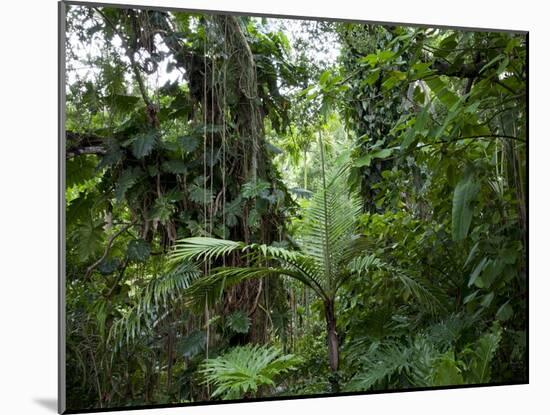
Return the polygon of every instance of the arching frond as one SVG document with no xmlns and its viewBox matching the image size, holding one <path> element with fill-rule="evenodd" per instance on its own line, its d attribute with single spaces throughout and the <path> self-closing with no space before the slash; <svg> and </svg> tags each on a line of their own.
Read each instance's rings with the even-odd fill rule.
<svg viewBox="0 0 550 415">
<path fill-rule="evenodd" d="M 286 274 L 299 280 L 311 288 L 322 297 L 326 297 L 326 290 L 323 285 L 323 270 L 315 260 L 309 256 L 297 251 L 290 251 L 284 248 L 265 245 L 251 244 L 242 250 L 248 251 L 251 258 L 263 260 L 277 260 L 285 269 Z"/>
<path fill-rule="evenodd" d="M 403 284 L 422 305 L 426 306 L 429 312 L 435 315 L 442 305 L 438 297 L 438 293 L 436 288 L 431 286 L 420 278 L 414 278 L 399 270 L 393 270 L 393 276 Z"/>
<path fill-rule="evenodd" d="M 147 285 L 140 299 L 138 306 L 146 311 L 161 306 L 166 308 L 170 301 L 175 301 L 180 298 L 184 290 L 190 287 L 192 283 L 202 274 L 193 264 L 187 263 L 182 263 L 169 272 L 162 276 L 154 279 Z"/>
<path fill-rule="evenodd" d="M 210 260 L 222 257 L 238 250 L 242 250 L 246 245 L 244 243 L 227 240 L 205 237 L 192 237 L 178 240 L 174 246 L 174 250 L 170 256 L 170 261 L 172 262 L 194 260 Z"/>
<path fill-rule="evenodd" d="M 202 274 L 192 263 L 183 262 L 168 272 L 152 279 L 139 293 L 133 306 L 125 310 L 121 310 L 122 317 L 115 321 L 111 327 L 108 341 L 118 347 L 125 343 L 129 343 L 139 336 L 146 335 L 169 310 L 171 304 L 181 299 L 184 291 L 191 286 L 193 282 Z"/>
<path fill-rule="evenodd" d="M 266 277 L 277 273 L 275 268 L 267 267 L 221 267 L 212 270 L 210 274 L 199 279 L 186 290 L 185 295 L 185 302 L 190 306 L 196 307 L 198 309 L 202 309 L 206 303 L 211 304 L 220 298 L 225 290 L 243 281 L 250 279 Z"/>
<path fill-rule="evenodd" d="M 363 256 L 355 257 L 348 263 L 347 268 L 350 272 L 359 275 L 368 275 L 368 273 L 379 270 L 385 271 L 398 281 L 418 300 L 420 304 L 426 307 L 428 311 L 434 314 L 441 309 L 440 293 L 436 287 L 432 287 L 428 282 L 419 277 L 414 277 L 404 271 L 382 261 L 374 254 Z"/>
<path fill-rule="evenodd" d="M 221 267 L 213 269 L 209 275 L 198 279 L 185 291 L 185 300 L 188 305 L 201 309 L 204 307 L 206 300 L 210 304 L 220 298 L 225 290 L 245 280 L 273 276 L 286 276 L 296 279 L 300 281 L 312 289 L 321 296 L 324 295 L 306 274 L 295 269 L 282 267 L 260 267 Z"/>
</svg>

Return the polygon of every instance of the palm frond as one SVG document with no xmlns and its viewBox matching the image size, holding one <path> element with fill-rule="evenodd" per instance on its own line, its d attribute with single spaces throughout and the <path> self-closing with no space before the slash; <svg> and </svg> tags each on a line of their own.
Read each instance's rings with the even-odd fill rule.
<svg viewBox="0 0 550 415">
<path fill-rule="evenodd" d="M 126 343 L 129 343 L 139 337 L 146 336 L 163 316 L 163 311 L 171 309 L 169 305 L 179 300 L 182 296 L 184 291 L 191 286 L 194 280 L 198 279 L 201 273 L 193 264 L 185 262 L 178 265 L 170 271 L 150 280 L 148 284 L 138 294 L 134 305 L 124 310 L 120 310 L 122 316 L 115 321 L 111 327 L 109 334 L 108 341 L 118 347 Z"/>
<path fill-rule="evenodd" d="M 438 290 L 427 283 L 418 277 L 414 278 L 400 270 L 392 269 L 393 276 L 420 302 L 420 304 L 426 307 L 428 311 L 434 315 L 441 309 L 442 305 L 438 297 Z"/>
<path fill-rule="evenodd" d="M 204 260 L 206 261 L 226 256 L 234 251 L 241 250 L 246 246 L 244 243 L 227 240 L 205 237 L 192 237 L 179 240 L 175 244 L 174 249 L 170 257 L 171 262 L 195 260 Z"/>
<path fill-rule="evenodd" d="M 198 279 L 202 273 L 191 263 L 182 263 L 163 276 L 153 279 L 146 287 L 142 295 L 138 304 L 144 311 L 148 311 L 152 308 L 157 308 L 160 306 L 166 308 L 171 301 L 175 301 L 180 298 L 184 291 L 191 286 L 192 282 Z"/>
<path fill-rule="evenodd" d="M 384 266 L 382 262 L 374 253 L 369 255 L 359 256 L 352 259 L 348 264 L 348 268 L 350 272 L 356 274 L 360 276 L 367 274 L 371 271 L 380 269 Z"/>
<path fill-rule="evenodd" d="M 280 262 L 286 270 L 286 275 L 295 278 L 299 280 L 311 288 L 322 297 L 326 297 L 326 292 L 323 286 L 323 270 L 315 260 L 309 256 L 297 251 L 290 251 L 284 248 L 265 245 L 251 244 L 242 250 L 249 251 L 249 256 L 254 259 L 267 260 L 276 260 Z M 257 257 L 259 253 L 262 257 Z"/>
<path fill-rule="evenodd" d="M 419 301 L 420 304 L 426 307 L 428 311 L 434 314 L 441 309 L 442 305 L 440 299 L 441 294 L 437 288 L 432 286 L 426 281 L 419 277 L 414 277 L 404 271 L 382 261 L 374 254 L 363 256 L 353 258 L 347 265 L 349 271 L 360 276 L 376 271 L 383 271 L 387 272 L 394 278 Z"/>
<path fill-rule="evenodd" d="M 276 268 L 268 267 L 220 267 L 212 270 L 210 274 L 196 280 L 185 292 L 185 303 L 198 309 L 202 309 L 207 302 L 210 304 L 220 298 L 225 290 L 243 281 L 250 279 L 259 278 L 280 274 Z"/>
<path fill-rule="evenodd" d="M 348 247 L 356 232 L 357 217 L 361 210 L 360 200 L 355 193 L 349 193 L 346 182 L 348 169 L 343 167 L 330 174 L 330 179 L 325 186 L 315 192 L 310 205 L 306 211 L 302 237 L 299 241 L 301 245 L 303 252 L 315 260 L 319 269 L 323 270 L 324 278 L 324 285 L 326 290 L 333 290 L 339 277 L 342 264 Z"/>
</svg>

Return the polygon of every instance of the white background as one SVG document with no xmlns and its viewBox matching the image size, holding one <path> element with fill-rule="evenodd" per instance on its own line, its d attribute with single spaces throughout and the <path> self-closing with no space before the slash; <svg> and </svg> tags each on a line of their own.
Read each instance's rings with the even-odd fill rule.
<svg viewBox="0 0 550 415">
<path fill-rule="evenodd" d="M 57 385 L 57 70 L 57 5 L 55 0 L 7 0 L 0 7 L 0 107 L 0 414 L 51 414 L 55 412 Z M 549 413 L 550 389 L 548 299 L 550 292 L 550 279 L 547 273 L 548 195 L 549 143 L 549 80 L 550 74 L 548 25 L 550 16 L 542 1 L 483 1 L 459 0 L 451 1 L 391 0 L 387 1 L 327 0 L 282 0 L 261 2 L 250 0 L 127 0 L 131 3 L 209 9 L 433 24 L 530 30 L 530 204 L 530 385 L 318 399 L 143 411 L 139 414 L 248 414 L 313 413 L 319 414 L 350 413 L 465 414 L 496 413 L 500 414 Z"/>
</svg>

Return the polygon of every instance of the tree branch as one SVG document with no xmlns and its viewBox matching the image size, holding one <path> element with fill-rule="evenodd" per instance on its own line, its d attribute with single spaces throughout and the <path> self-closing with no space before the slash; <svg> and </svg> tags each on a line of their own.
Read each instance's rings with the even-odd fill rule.
<svg viewBox="0 0 550 415">
<path fill-rule="evenodd" d="M 131 223 L 126 225 L 110 237 L 105 250 L 102 256 L 95 262 L 88 267 L 85 274 L 84 279 L 87 280 L 90 276 L 93 271 L 107 256 L 110 250 L 115 239 L 136 223 L 138 219 L 134 219 Z"/>
<path fill-rule="evenodd" d="M 79 155 L 92 154 L 104 155 L 107 151 L 104 146 L 105 138 L 97 135 L 84 133 L 78 133 L 67 130 L 66 135 L 67 142 L 71 142 L 71 144 L 66 151 L 66 158 L 69 159 Z"/>
<path fill-rule="evenodd" d="M 157 111 L 156 107 L 150 99 L 148 93 L 137 63 L 135 59 L 136 49 L 130 46 L 130 42 L 123 35 L 116 26 L 98 7 L 94 9 L 101 15 L 104 20 L 113 30 L 119 37 L 120 39 L 126 55 L 129 59 L 134 76 L 143 99 L 146 105 L 147 111 L 147 116 L 150 123 L 153 127 L 158 127 L 159 123 L 158 119 L 156 115 Z M 134 19 L 136 18 L 132 15 Z"/>
<path fill-rule="evenodd" d="M 94 154 L 98 155 L 102 155 L 106 154 L 107 150 L 104 147 L 100 146 L 87 146 L 83 147 L 79 147 L 68 149 L 66 152 L 66 158 L 69 159 L 79 155 Z"/>
<path fill-rule="evenodd" d="M 435 60 L 431 67 L 440 75 L 443 75 L 451 77 L 468 78 L 475 78 L 479 76 L 484 65 L 483 63 L 473 64 L 466 64 L 456 67 L 451 66 L 450 64 L 444 61 L 440 60 Z"/>
<path fill-rule="evenodd" d="M 477 135 L 462 137 L 455 138 L 447 140 L 442 140 L 431 143 L 425 144 L 415 147 L 415 149 L 426 147 L 434 145 L 442 144 L 460 141 L 464 140 L 477 139 L 482 139 L 501 138 L 519 141 L 521 142 L 525 142 L 525 140 L 515 136 L 506 135 L 492 134 L 487 135 Z"/>
</svg>

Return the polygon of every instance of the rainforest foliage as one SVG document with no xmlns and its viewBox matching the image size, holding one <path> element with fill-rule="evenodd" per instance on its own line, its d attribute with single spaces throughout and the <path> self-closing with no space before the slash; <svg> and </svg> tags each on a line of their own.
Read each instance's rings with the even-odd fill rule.
<svg viewBox="0 0 550 415">
<path fill-rule="evenodd" d="M 527 316 L 526 35 L 508 33 L 308 21 L 71 5 L 67 11 L 66 70 L 66 298 L 67 408 L 80 409 L 428 387 L 452 385 L 525 382 L 527 378 L 526 339 Z"/>
</svg>

